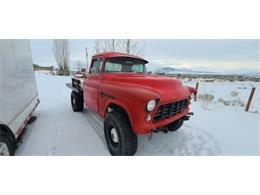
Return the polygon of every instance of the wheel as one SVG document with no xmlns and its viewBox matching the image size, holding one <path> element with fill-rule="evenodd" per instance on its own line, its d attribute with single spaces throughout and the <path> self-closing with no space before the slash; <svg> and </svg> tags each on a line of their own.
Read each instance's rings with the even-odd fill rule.
<svg viewBox="0 0 260 195">
<path fill-rule="evenodd" d="M 74 112 L 80 112 L 82 111 L 84 107 L 83 102 L 83 95 L 80 94 L 74 91 L 72 91 L 71 96 L 71 102 L 72 108 Z"/>
<path fill-rule="evenodd" d="M 168 130 L 172 132 L 177 131 L 183 124 L 183 120 L 179 119 L 179 120 L 173 122 L 167 125 L 168 126 Z"/>
<path fill-rule="evenodd" d="M 108 148 L 111 154 L 111 155 L 120 156 L 128 156 L 136 154 L 138 142 L 137 141 L 137 135 L 133 133 L 127 116 L 124 113 L 116 111 L 112 111 L 112 112 L 107 113 L 104 120 L 104 132 Z"/>
<path fill-rule="evenodd" d="M 13 156 L 14 154 L 14 149 L 15 147 L 13 146 L 11 138 L 5 133 L 0 131 L 0 156 Z"/>
</svg>

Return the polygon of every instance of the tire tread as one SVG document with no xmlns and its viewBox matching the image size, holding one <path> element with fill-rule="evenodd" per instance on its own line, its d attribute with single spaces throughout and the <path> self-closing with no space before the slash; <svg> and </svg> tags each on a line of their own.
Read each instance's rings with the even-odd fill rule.
<svg viewBox="0 0 260 195">
<path fill-rule="evenodd" d="M 119 155 L 124 155 L 128 156 L 133 155 L 136 153 L 138 145 L 138 142 L 137 135 L 133 133 L 129 120 L 125 113 L 118 111 L 113 111 L 106 114 L 104 122 L 108 121 L 106 120 L 111 120 L 115 122 L 118 127 L 123 139 L 124 145 L 122 148 L 122 154 Z"/>
<path fill-rule="evenodd" d="M 72 108 L 74 112 L 82 112 L 84 107 L 83 95 L 81 94 L 76 93 L 78 92 L 72 91 L 71 94 L 71 102 Z M 73 105 L 73 98 L 75 98 L 75 105 Z"/>
</svg>

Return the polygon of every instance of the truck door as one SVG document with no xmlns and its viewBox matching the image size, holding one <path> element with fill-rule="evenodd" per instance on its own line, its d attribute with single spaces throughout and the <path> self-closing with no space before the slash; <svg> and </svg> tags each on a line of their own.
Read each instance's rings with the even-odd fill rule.
<svg viewBox="0 0 260 195">
<path fill-rule="evenodd" d="M 96 58 L 98 59 L 93 59 L 91 65 L 89 73 L 87 77 L 84 82 L 84 99 L 85 105 L 91 109 L 96 112 L 98 112 L 98 94 L 100 82 L 100 75 L 102 64 L 102 58 Z"/>
</svg>

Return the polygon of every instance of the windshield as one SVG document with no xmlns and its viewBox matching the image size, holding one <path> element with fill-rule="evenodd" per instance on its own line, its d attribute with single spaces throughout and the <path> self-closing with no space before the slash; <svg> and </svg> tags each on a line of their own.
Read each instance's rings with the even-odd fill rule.
<svg viewBox="0 0 260 195">
<path fill-rule="evenodd" d="M 139 59 L 132 58 L 126 57 L 113 57 L 115 58 L 110 58 L 106 60 L 104 71 L 104 73 L 144 73 L 146 72 L 146 68 L 145 67 L 146 61 Z"/>
</svg>

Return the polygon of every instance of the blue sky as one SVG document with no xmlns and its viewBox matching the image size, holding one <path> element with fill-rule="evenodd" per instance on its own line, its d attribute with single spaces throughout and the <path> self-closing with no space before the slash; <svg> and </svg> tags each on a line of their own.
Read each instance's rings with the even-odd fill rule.
<svg viewBox="0 0 260 195">
<path fill-rule="evenodd" d="M 154 70 L 160 67 L 187 68 L 195 70 L 225 72 L 260 72 L 260 66 L 259 62 L 260 56 L 260 40 L 255 40 L 245 39 L 241 40 L 229 39 L 222 40 L 216 39 L 204 39 L 200 40 L 196 39 L 173 39 L 169 40 L 163 39 L 156 39 L 152 40 L 139 40 L 144 47 L 140 53 L 140 55 L 147 59 L 150 63 L 149 67 Z M 52 65 L 56 66 L 56 63 L 52 52 L 53 40 L 46 40 L 43 39 L 39 40 L 31 40 L 31 44 L 33 59 L 34 63 L 47 66 Z M 78 60 L 85 62 L 85 47 L 88 47 L 90 57 L 94 52 L 94 40 L 73 40 L 70 41 L 71 64 L 74 64 Z"/>
</svg>

